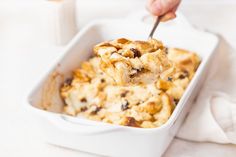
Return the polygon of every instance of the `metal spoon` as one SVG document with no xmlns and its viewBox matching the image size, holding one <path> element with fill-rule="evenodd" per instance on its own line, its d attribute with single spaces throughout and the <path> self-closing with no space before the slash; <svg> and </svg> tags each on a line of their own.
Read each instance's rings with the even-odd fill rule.
<svg viewBox="0 0 236 157">
<path fill-rule="evenodd" d="M 153 34 L 154 34 L 156 29 L 160 22 L 162 17 L 163 17 L 163 15 L 158 17 L 157 17 L 153 27 L 150 33 L 148 38 L 151 39 L 149 38 L 153 38 Z"/>
</svg>

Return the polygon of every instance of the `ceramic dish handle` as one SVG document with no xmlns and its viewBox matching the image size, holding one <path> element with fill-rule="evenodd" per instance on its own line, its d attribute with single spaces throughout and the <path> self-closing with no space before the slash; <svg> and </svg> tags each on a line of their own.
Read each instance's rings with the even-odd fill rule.
<svg viewBox="0 0 236 157">
<path fill-rule="evenodd" d="M 48 119 L 50 119 L 50 120 L 53 124 L 54 125 L 60 129 L 65 131 L 67 132 L 80 134 L 85 135 L 97 134 L 106 133 L 112 131 L 116 131 L 120 128 L 117 126 L 111 126 L 100 123 L 94 122 L 90 120 L 83 119 L 70 117 L 68 116 L 58 115 L 54 115 Z"/>
<path fill-rule="evenodd" d="M 128 15 L 126 19 L 130 21 L 132 20 L 133 21 L 139 21 L 139 22 L 151 25 L 153 24 L 153 19 L 154 19 L 152 15 L 147 11 L 143 10 L 144 11 L 134 12 L 129 15 Z M 185 28 L 192 28 L 192 25 L 191 25 L 183 14 L 179 12 L 177 12 L 177 17 L 175 19 L 168 22 L 162 23 L 166 25 L 164 26 L 172 26 L 174 25 Z"/>
</svg>

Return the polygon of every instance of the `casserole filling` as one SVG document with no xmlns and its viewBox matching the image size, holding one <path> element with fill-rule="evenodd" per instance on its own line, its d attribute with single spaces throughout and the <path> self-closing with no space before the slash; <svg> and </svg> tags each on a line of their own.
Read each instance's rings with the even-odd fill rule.
<svg viewBox="0 0 236 157">
<path fill-rule="evenodd" d="M 74 116 L 84 117 L 90 119 L 120 125 L 147 128 L 152 128 L 161 126 L 168 120 L 177 104 L 195 73 L 200 63 L 200 59 L 195 53 L 180 49 L 174 48 L 166 48 L 160 41 L 153 39 L 146 41 L 133 41 L 123 38 L 101 43 L 94 47 L 94 56 L 87 61 L 83 62 L 80 68 L 74 70 L 72 79 L 67 79 L 61 89 L 61 95 L 64 100 L 66 105 L 64 109 L 64 113 Z"/>
</svg>

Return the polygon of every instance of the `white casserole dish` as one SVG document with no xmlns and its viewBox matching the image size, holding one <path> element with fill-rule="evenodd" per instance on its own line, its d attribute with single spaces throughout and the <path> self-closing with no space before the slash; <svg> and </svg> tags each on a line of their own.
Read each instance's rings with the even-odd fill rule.
<svg viewBox="0 0 236 157">
<path fill-rule="evenodd" d="M 214 54 L 214 50 L 218 43 L 218 38 L 214 35 L 209 33 L 196 30 L 191 26 L 187 22 L 180 14 L 176 20 L 165 24 L 161 24 L 158 28 L 156 38 L 161 39 L 166 46 L 177 47 L 197 52 L 201 56 L 202 61 L 195 75 L 168 121 L 162 127 L 149 129 L 120 126 L 71 117 L 61 114 L 63 103 L 59 95 L 59 89 L 64 80 L 71 77 L 71 72 L 79 66 L 81 61 L 88 59 L 92 52 L 92 47 L 96 44 L 102 41 L 123 37 L 137 40 L 137 39 L 145 41 L 152 26 L 141 21 L 146 13 L 141 13 L 134 16 L 130 16 L 126 19 L 106 20 L 95 21 L 80 31 L 64 50 L 63 57 L 58 58 L 55 63 L 31 93 L 28 98 L 27 107 L 37 119 L 45 132 L 46 139 L 49 143 L 69 148 L 97 154 L 109 156 L 124 157 L 157 157 L 162 155 L 175 135 L 188 112 L 190 107 L 202 84 L 209 67 L 210 61 Z M 42 110 L 42 105 L 51 105 L 49 111 Z"/>
</svg>

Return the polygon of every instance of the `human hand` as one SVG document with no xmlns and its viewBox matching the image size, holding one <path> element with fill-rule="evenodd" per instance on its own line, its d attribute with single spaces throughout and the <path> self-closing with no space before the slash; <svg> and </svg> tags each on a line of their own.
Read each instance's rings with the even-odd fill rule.
<svg viewBox="0 0 236 157">
<path fill-rule="evenodd" d="M 163 15 L 163 18 L 162 16 L 161 21 L 167 21 L 176 17 L 176 15 L 175 13 L 181 1 L 182 0 L 148 0 L 147 8 L 152 14 L 156 16 L 160 16 Z"/>
</svg>

